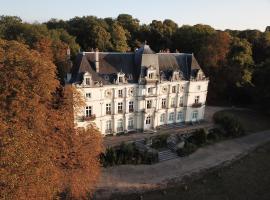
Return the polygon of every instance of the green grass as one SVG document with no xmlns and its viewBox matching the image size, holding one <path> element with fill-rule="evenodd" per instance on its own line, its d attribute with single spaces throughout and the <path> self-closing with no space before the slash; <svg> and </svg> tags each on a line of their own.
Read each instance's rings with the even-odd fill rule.
<svg viewBox="0 0 270 200">
<path fill-rule="evenodd" d="M 242 124 L 247 133 L 251 133 L 265 130 L 270 129 L 270 116 L 268 116 L 262 113 L 256 111 L 248 110 L 225 110 L 221 111 L 218 112 L 222 112 L 229 113 L 235 116 Z"/>
<path fill-rule="evenodd" d="M 206 171 L 206 172 L 186 178 L 182 183 L 170 183 L 168 189 L 153 191 L 142 194 L 120 195 L 114 195 L 109 199 L 116 200 L 139 200 L 142 195 L 144 200 L 220 200 L 258 200 L 270 200 L 270 143 L 267 144 L 258 148 L 243 158 L 227 166 Z"/>
</svg>

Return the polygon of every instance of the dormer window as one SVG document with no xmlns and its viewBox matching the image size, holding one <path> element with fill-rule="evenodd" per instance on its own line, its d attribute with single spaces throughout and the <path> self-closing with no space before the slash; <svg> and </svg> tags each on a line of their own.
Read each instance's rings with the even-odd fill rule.
<svg viewBox="0 0 270 200">
<path fill-rule="evenodd" d="M 117 74 L 117 83 L 125 83 L 125 74 L 121 72 Z"/>
<path fill-rule="evenodd" d="M 155 72 L 156 72 L 154 68 L 150 66 L 151 67 L 147 69 L 147 78 L 150 79 L 154 79 L 156 77 Z"/>
<path fill-rule="evenodd" d="M 84 75 L 84 85 L 90 86 L 92 82 L 92 78 L 90 73 L 86 72 Z"/>
<path fill-rule="evenodd" d="M 90 78 L 85 78 L 85 83 L 86 85 L 90 85 Z"/>
<path fill-rule="evenodd" d="M 149 79 L 153 79 L 154 75 L 154 73 L 149 73 L 148 77 Z"/>
<path fill-rule="evenodd" d="M 173 72 L 172 81 L 175 81 L 180 80 L 179 72 L 177 71 L 175 71 Z"/>
</svg>

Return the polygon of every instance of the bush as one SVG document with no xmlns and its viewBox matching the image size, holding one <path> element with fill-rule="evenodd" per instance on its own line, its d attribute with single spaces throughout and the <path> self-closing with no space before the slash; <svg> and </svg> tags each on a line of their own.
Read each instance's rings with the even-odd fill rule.
<svg viewBox="0 0 270 200">
<path fill-rule="evenodd" d="M 245 134 L 245 133 L 244 129 L 242 125 L 237 118 L 236 119 L 233 115 L 226 113 L 222 112 L 218 112 L 214 114 L 213 118 L 215 123 L 218 124 L 224 129 L 225 133 L 224 137 L 237 137 Z"/>
<path fill-rule="evenodd" d="M 150 151 L 140 152 L 133 143 L 131 144 L 127 144 L 123 143 L 118 147 L 110 148 L 106 149 L 106 152 L 101 154 L 100 156 L 100 160 L 101 164 L 105 167 L 117 165 L 132 164 L 152 164 L 158 162 L 158 153 L 155 151 Z"/>
<path fill-rule="evenodd" d="M 198 129 L 200 130 L 196 130 L 191 137 L 192 137 L 193 143 L 197 145 L 202 145 L 206 143 L 207 141 L 207 134 L 205 129 Z"/>
<path fill-rule="evenodd" d="M 180 148 L 176 150 L 176 151 L 178 155 L 179 156 L 181 157 L 189 155 L 193 153 L 197 150 L 197 146 L 194 144 L 190 142 L 186 141 L 184 147 L 185 148 Z"/>
<path fill-rule="evenodd" d="M 158 149 L 162 148 L 167 147 L 167 139 L 169 136 L 169 134 L 162 134 L 164 135 L 159 135 L 153 138 L 152 139 L 152 143 L 151 147 L 153 148 Z"/>
<path fill-rule="evenodd" d="M 221 139 L 222 137 L 222 132 L 219 130 L 221 129 L 215 128 L 211 130 L 210 130 L 208 134 L 207 135 L 207 140 L 212 141 L 217 141 Z"/>
</svg>

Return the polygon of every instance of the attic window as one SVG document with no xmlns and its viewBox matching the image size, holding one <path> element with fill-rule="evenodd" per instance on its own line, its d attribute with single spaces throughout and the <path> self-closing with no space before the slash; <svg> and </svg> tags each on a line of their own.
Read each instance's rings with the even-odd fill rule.
<svg viewBox="0 0 270 200">
<path fill-rule="evenodd" d="M 86 85 L 90 85 L 90 78 L 85 78 L 85 83 Z"/>
<path fill-rule="evenodd" d="M 119 79 L 119 83 L 123 83 L 123 77 L 120 76 Z"/>
<path fill-rule="evenodd" d="M 128 80 L 133 80 L 133 78 L 132 74 L 129 74 L 128 76 Z"/>
<path fill-rule="evenodd" d="M 153 79 L 154 73 L 149 73 L 148 77 L 149 79 Z"/>
</svg>

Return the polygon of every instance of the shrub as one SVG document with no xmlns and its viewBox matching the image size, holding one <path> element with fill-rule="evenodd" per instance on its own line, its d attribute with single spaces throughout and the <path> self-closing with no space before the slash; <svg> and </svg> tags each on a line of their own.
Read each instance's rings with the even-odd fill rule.
<svg viewBox="0 0 270 200">
<path fill-rule="evenodd" d="M 206 143 L 207 141 L 207 134 L 205 129 L 198 129 L 200 130 L 196 130 L 193 134 L 192 136 L 193 142 L 194 144 L 198 145 L 202 145 Z"/>
<path fill-rule="evenodd" d="M 226 113 L 222 112 L 218 112 L 214 114 L 213 118 L 215 123 L 220 125 L 224 130 L 225 131 L 225 135 L 223 136 L 230 137 L 235 137 L 240 136 L 245 134 L 245 133 L 244 129 L 242 125 L 237 118 L 236 119 L 233 115 Z"/>
<path fill-rule="evenodd" d="M 220 140 L 222 136 L 222 132 L 219 130 L 221 129 L 215 128 L 211 130 L 210 130 L 208 134 L 207 135 L 207 140 L 212 141 L 216 141 Z"/>
<path fill-rule="evenodd" d="M 169 134 L 162 134 L 164 135 L 159 135 L 153 138 L 152 139 L 152 143 L 151 147 L 157 149 L 159 149 L 167 146 L 167 139 L 169 136 Z"/>
<path fill-rule="evenodd" d="M 109 148 L 103 153 L 100 156 L 100 160 L 101 164 L 105 167 L 117 165 L 132 164 L 152 164 L 156 162 L 158 162 L 158 153 L 155 151 L 150 151 L 140 152 L 133 143 L 129 144 L 122 143 L 119 147 Z"/>
<path fill-rule="evenodd" d="M 197 146 L 194 144 L 187 141 L 186 140 L 184 147 L 185 148 L 180 148 L 176 150 L 176 151 L 179 157 L 180 155 L 181 157 L 189 155 L 193 153 L 197 150 Z"/>
</svg>

